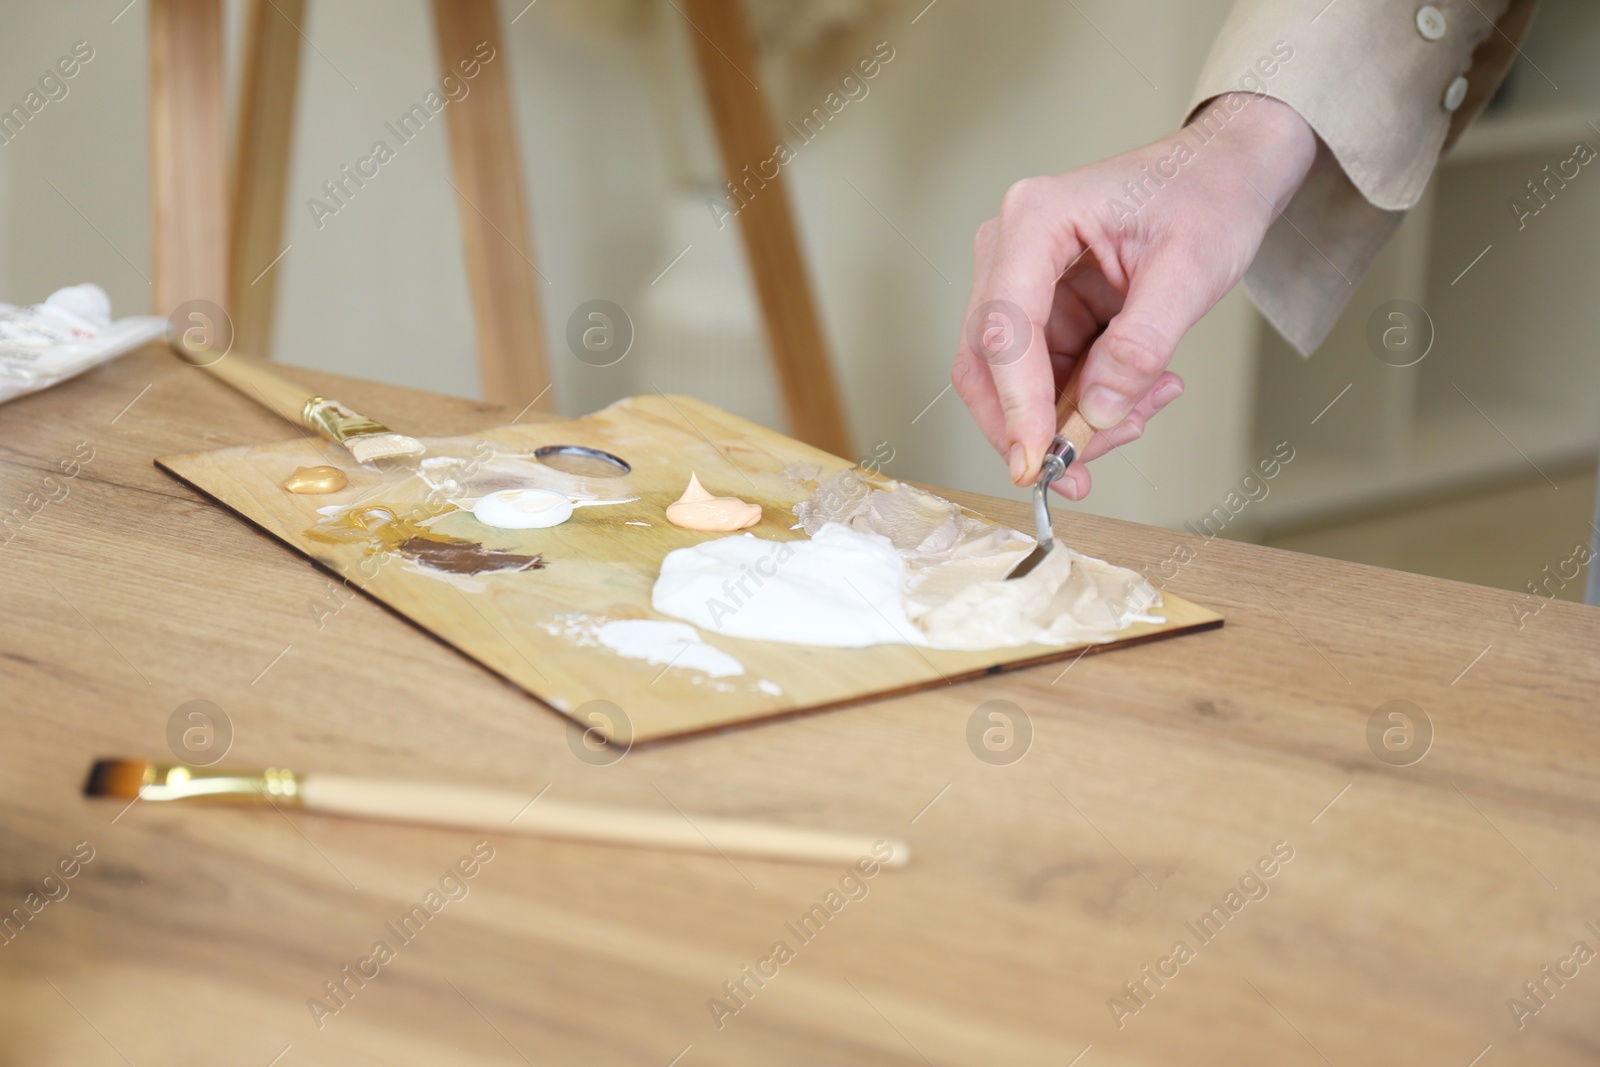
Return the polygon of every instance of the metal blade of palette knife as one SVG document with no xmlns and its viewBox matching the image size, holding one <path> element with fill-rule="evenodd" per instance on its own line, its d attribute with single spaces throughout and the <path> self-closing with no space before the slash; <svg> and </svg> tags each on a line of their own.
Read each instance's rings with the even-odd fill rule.
<svg viewBox="0 0 1600 1067">
<path fill-rule="evenodd" d="M 1032 572 L 1054 548 L 1054 539 L 1048 504 L 1049 486 L 1063 475 L 1075 456 L 1075 447 L 1058 435 L 1053 441 L 1042 465 L 1041 473 L 1035 483 L 1033 497 L 1037 543 L 1031 552 L 1018 563 L 1006 577 L 1007 580 L 1020 578 Z"/>
</svg>

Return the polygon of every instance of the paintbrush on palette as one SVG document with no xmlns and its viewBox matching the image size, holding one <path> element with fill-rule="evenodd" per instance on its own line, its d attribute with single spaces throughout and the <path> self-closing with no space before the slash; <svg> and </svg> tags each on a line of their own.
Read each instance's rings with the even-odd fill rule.
<svg viewBox="0 0 1600 1067">
<path fill-rule="evenodd" d="M 855 864 L 864 859 L 888 866 L 904 866 L 909 856 L 907 844 L 864 835 L 803 829 L 736 819 L 528 798 L 525 794 L 466 786 L 398 780 L 377 780 L 327 774 L 300 774 L 284 769 L 249 771 L 202 768 L 125 759 L 101 759 L 93 765 L 84 788 L 86 796 L 149 801 L 207 801 L 295 807 L 324 814 L 659 849 L 707 852 L 800 862 Z"/>
<path fill-rule="evenodd" d="M 399 434 L 331 399 L 316 395 L 266 369 L 259 360 L 239 354 L 226 354 L 220 358 L 209 352 L 193 350 L 175 330 L 169 330 L 168 344 L 181 359 L 206 371 L 285 419 L 346 448 L 357 461 L 363 465 L 421 455 L 426 449 L 414 438 Z"/>
</svg>

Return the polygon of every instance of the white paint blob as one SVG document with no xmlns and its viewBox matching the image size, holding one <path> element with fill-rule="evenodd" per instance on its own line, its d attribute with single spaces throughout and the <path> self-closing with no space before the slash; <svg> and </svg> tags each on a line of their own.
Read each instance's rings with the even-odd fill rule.
<svg viewBox="0 0 1600 1067">
<path fill-rule="evenodd" d="M 737 659 L 706 643 L 693 627 L 679 623 L 650 620 L 611 620 L 598 627 L 595 634 L 600 643 L 623 656 L 682 669 L 698 671 L 715 678 L 744 674 L 744 667 Z"/>
<path fill-rule="evenodd" d="M 819 483 L 813 496 L 793 508 L 810 541 L 776 542 L 745 535 L 726 537 L 667 554 L 651 598 L 655 609 L 724 636 L 829 647 L 904 644 L 975 650 L 1009 647 L 1109 642 L 1132 624 L 1159 621 L 1160 593 L 1137 573 L 1059 546 L 1029 575 L 1009 582 L 1004 576 L 1034 546 L 1033 538 L 992 524 L 932 494 L 891 481 L 870 482 L 852 470 Z"/>
<path fill-rule="evenodd" d="M 473 516 L 486 525 L 506 529 L 531 529 L 552 527 L 566 521 L 573 513 L 573 502 L 564 494 L 545 489 L 529 488 L 500 490 L 479 498 L 472 508 Z"/>
<path fill-rule="evenodd" d="M 667 554 L 652 593 L 652 606 L 659 612 L 690 621 L 703 629 L 734 637 L 827 647 L 864 647 L 879 644 L 927 644 L 927 640 L 907 618 L 903 604 L 904 563 L 888 538 L 878 534 L 861 533 L 839 524 L 827 524 L 808 541 L 772 541 L 746 534 L 724 537 Z"/>
<path fill-rule="evenodd" d="M 600 506 L 633 502 L 637 497 L 616 497 L 616 479 L 595 479 L 566 474 L 540 463 L 532 452 L 500 452 L 489 442 L 479 440 L 465 451 L 459 444 L 449 453 L 450 444 L 428 443 L 436 453 L 418 462 L 417 475 L 430 492 L 464 510 L 474 510 L 481 499 L 507 491 L 550 492 L 565 497 L 573 507 Z"/>
</svg>

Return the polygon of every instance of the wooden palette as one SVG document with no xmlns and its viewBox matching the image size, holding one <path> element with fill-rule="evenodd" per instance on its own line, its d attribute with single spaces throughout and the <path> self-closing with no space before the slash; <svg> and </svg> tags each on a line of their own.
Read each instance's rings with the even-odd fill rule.
<svg viewBox="0 0 1600 1067">
<path fill-rule="evenodd" d="M 401 469 L 384 473 L 361 468 L 340 448 L 309 439 L 158 458 L 158 465 L 554 708 L 618 742 L 643 742 L 901 693 L 1078 654 L 1084 646 L 1037 645 L 977 652 L 890 645 L 859 649 L 820 648 L 702 634 L 707 642 L 743 663 L 745 674 L 716 678 L 698 671 L 627 658 L 591 638 L 594 625 L 615 619 L 666 619 L 651 610 L 651 590 L 665 553 L 717 536 L 668 525 L 663 508 L 678 497 L 692 470 L 712 493 L 738 496 L 763 505 L 763 520 L 749 532 L 773 540 L 802 539 L 790 508 L 811 493 L 817 479 L 848 469 L 851 463 L 687 397 L 657 395 L 627 399 L 583 419 L 507 426 L 464 437 L 427 441 L 430 452 L 492 451 L 495 457 L 529 455 L 542 446 L 568 444 L 600 449 L 626 459 L 633 471 L 619 478 L 583 479 L 583 486 L 605 498 L 638 498 L 628 503 L 580 508 L 560 527 L 520 531 L 486 528 L 467 512 L 444 515 L 428 528 L 506 551 L 543 557 L 542 569 L 443 579 L 389 553 L 373 554 L 360 544 L 329 544 L 306 535 L 321 519 L 317 509 L 356 502 L 405 506 L 421 480 Z M 1135 623 L 1105 649 L 1222 625 L 1219 614 L 1164 593 L 1163 623 Z M 295 495 L 280 486 L 297 466 L 338 465 L 350 478 L 349 488 L 329 495 Z"/>
</svg>

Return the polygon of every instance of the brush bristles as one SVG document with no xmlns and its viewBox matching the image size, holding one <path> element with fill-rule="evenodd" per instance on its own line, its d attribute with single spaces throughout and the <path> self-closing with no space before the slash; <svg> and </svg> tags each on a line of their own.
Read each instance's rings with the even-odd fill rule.
<svg viewBox="0 0 1600 1067">
<path fill-rule="evenodd" d="M 117 759 L 101 759 L 94 762 L 84 787 L 84 795 L 92 797 L 118 797 L 130 800 L 139 796 L 149 764 L 145 761 Z"/>
<path fill-rule="evenodd" d="M 426 450 L 421 443 L 413 438 L 392 432 L 353 435 L 342 443 L 358 462 L 365 465 L 381 460 L 402 458 L 421 454 Z"/>
</svg>

